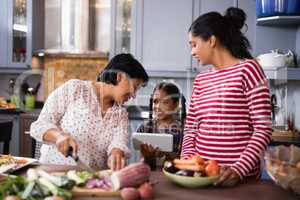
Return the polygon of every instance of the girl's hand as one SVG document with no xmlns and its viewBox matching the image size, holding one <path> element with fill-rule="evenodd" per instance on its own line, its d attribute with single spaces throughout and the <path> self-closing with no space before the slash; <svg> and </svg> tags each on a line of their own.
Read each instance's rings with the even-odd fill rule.
<svg viewBox="0 0 300 200">
<path fill-rule="evenodd" d="M 159 148 L 154 148 L 152 145 L 148 144 L 141 144 L 140 149 L 141 147 L 141 153 L 143 156 L 144 157 L 154 157 L 152 158 L 156 157 L 156 154 L 157 156 L 159 150 L 157 149 Z"/>
<path fill-rule="evenodd" d="M 66 157 L 68 156 L 69 147 L 72 147 L 73 151 L 73 155 L 71 156 L 76 157 L 77 155 L 78 145 L 75 139 L 71 136 L 67 134 L 60 134 L 57 138 L 55 143 L 58 150 L 60 152 Z"/>
<path fill-rule="evenodd" d="M 114 171 L 119 170 L 125 167 L 125 156 L 123 151 L 117 148 L 113 148 L 107 162 L 108 167 L 112 170 Z"/>
<path fill-rule="evenodd" d="M 222 166 L 220 171 L 220 175 L 219 178 L 215 184 L 215 185 L 220 186 L 227 187 L 231 187 L 236 185 L 241 181 L 239 175 L 232 169 L 228 166 Z"/>
</svg>

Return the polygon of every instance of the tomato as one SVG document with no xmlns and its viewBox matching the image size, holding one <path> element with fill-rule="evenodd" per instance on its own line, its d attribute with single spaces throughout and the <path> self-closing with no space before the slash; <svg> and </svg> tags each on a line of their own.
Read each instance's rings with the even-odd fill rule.
<svg viewBox="0 0 300 200">
<path fill-rule="evenodd" d="M 220 172 L 220 167 L 217 161 L 215 160 L 209 160 L 206 167 L 205 168 L 205 172 L 207 175 L 208 176 L 218 176 Z"/>
</svg>

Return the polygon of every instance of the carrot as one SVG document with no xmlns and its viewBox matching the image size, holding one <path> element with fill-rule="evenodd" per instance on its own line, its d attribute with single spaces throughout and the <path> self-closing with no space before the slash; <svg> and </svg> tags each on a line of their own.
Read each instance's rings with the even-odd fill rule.
<svg viewBox="0 0 300 200">
<path fill-rule="evenodd" d="M 194 157 L 193 155 L 191 159 L 193 160 L 198 164 L 203 165 L 205 163 L 204 159 L 197 155 L 194 155 Z"/>
<path fill-rule="evenodd" d="M 185 170 L 198 171 L 204 171 L 204 166 L 202 166 L 197 164 L 191 165 L 193 164 L 175 164 L 175 167 L 181 170 Z"/>
<path fill-rule="evenodd" d="M 185 165 L 193 165 L 198 164 L 194 161 L 196 160 L 190 159 L 174 159 L 173 162 L 176 166 L 176 164 Z"/>
</svg>

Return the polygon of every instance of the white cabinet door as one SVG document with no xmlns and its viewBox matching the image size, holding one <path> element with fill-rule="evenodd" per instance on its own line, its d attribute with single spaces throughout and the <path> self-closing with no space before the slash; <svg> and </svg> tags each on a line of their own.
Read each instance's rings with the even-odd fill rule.
<svg viewBox="0 0 300 200">
<path fill-rule="evenodd" d="M 190 49 L 188 43 L 188 29 L 193 20 L 193 6 L 196 0 L 136 0 L 133 11 L 133 36 L 132 34 L 133 42 L 131 50 L 143 64 L 148 71 L 183 71 L 190 70 L 191 66 L 191 60 Z"/>
</svg>

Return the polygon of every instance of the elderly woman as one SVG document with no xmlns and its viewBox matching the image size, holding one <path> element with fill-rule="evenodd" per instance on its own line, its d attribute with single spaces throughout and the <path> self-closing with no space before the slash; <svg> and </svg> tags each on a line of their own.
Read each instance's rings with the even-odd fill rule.
<svg viewBox="0 0 300 200">
<path fill-rule="evenodd" d="M 81 160 L 92 168 L 98 170 L 109 166 L 112 170 L 117 170 L 125 166 L 125 158 L 129 156 L 128 141 L 128 115 L 126 109 L 120 106 L 125 102 L 132 97 L 135 97 L 136 91 L 148 81 L 148 76 L 141 64 L 129 54 L 121 54 L 114 57 L 97 77 L 97 82 L 77 80 L 70 80 L 52 92 L 47 99 L 39 117 L 31 126 L 30 134 L 38 141 L 42 142 L 40 162 L 50 164 L 57 164 L 74 165 L 76 164 L 73 158 L 67 156 L 71 146 L 73 150 L 73 156 L 78 156 Z"/>
</svg>

